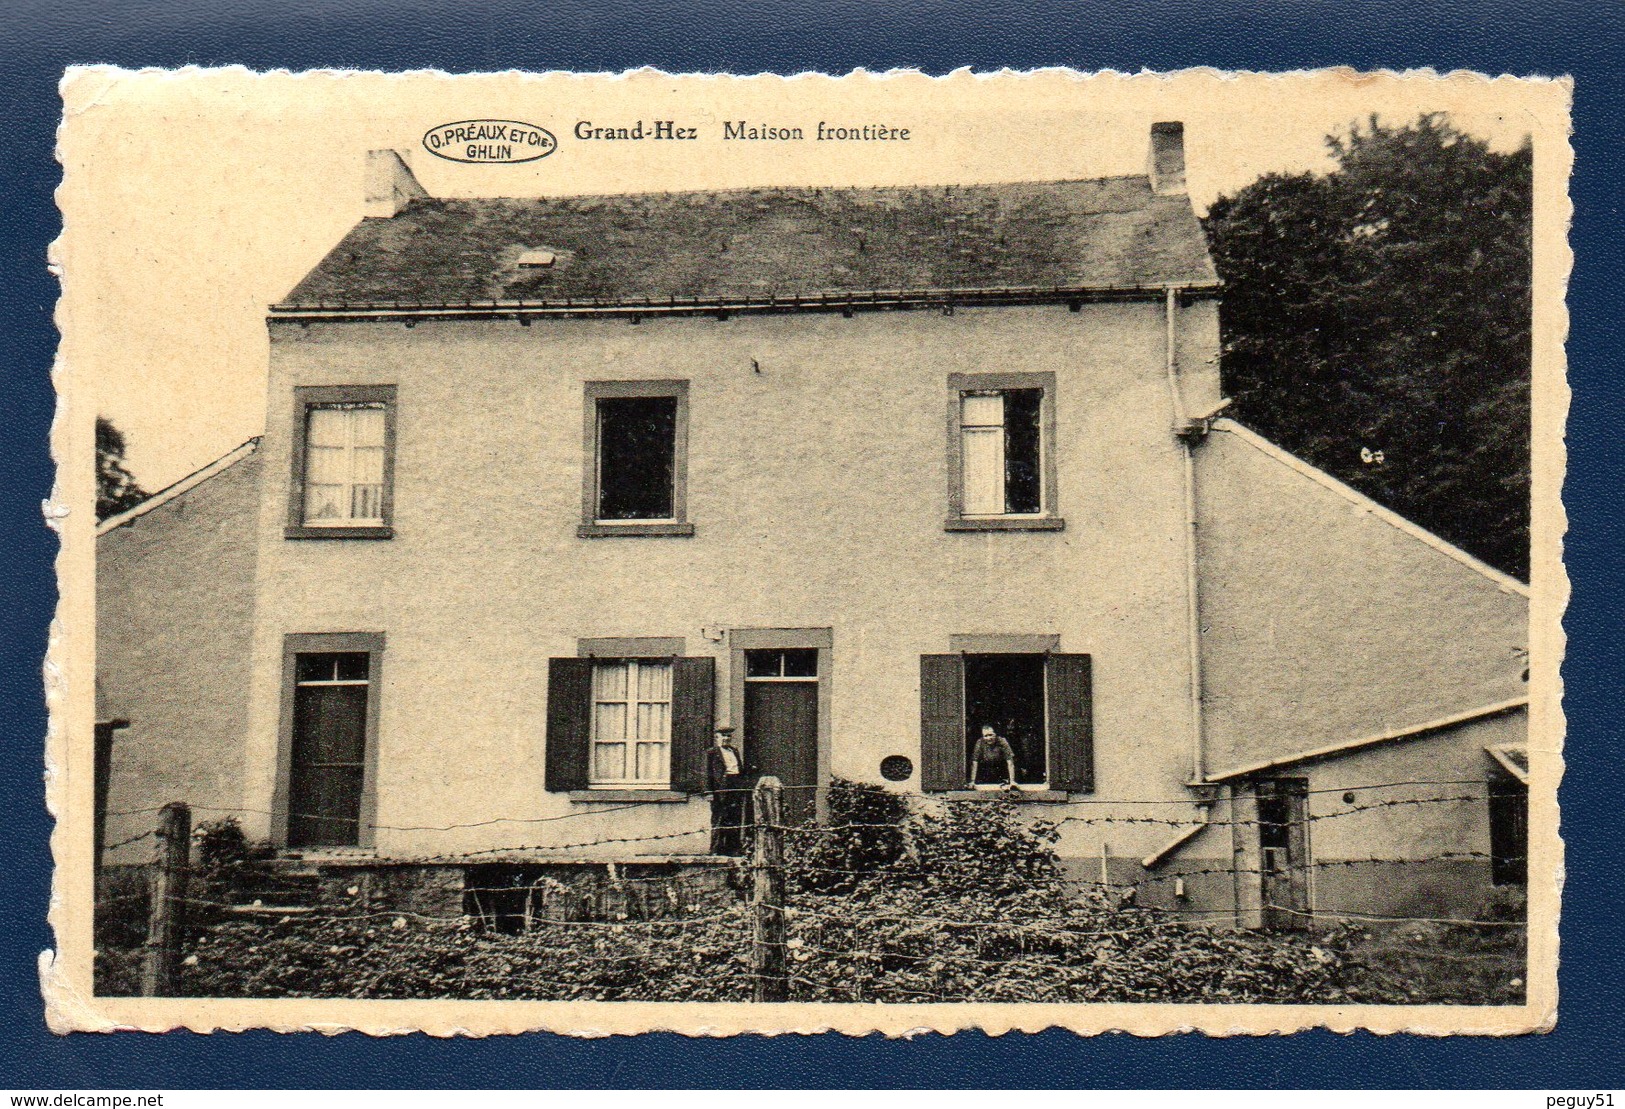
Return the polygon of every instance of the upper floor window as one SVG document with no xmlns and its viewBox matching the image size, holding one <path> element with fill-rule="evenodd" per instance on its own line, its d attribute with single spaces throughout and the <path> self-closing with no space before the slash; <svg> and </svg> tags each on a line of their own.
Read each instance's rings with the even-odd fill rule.
<svg viewBox="0 0 1625 1109">
<path fill-rule="evenodd" d="M 304 521 L 308 526 L 363 525 L 382 526 L 385 412 L 382 404 L 332 404 L 310 408 L 307 417 L 305 505 Z"/>
<path fill-rule="evenodd" d="M 599 497 L 595 518 L 601 521 L 637 520 L 666 521 L 674 520 L 677 397 L 622 397 L 601 399 L 597 401 Z"/>
<path fill-rule="evenodd" d="M 387 538 L 392 534 L 391 517 L 395 390 L 393 386 L 298 387 L 293 434 L 293 475 L 287 536 L 291 538 Z"/>
<path fill-rule="evenodd" d="M 583 518 L 579 533 L 584 537 L 615 535 L 691 535 L 694 527 L 686 521 L 687 382 L 683 381 L 587 382 L 586 440 L 587 456 L 584 462 Z"/>
<path fill-rule="evenodd" d="M 1055 459 L 1053 401 L 1055 375 L 1046 373 L 950 375 L 950 451 L 949 530 L 1058 530 L 1065 525 L 1056 513 Z"/>
<path fill-rule="evenodd" d="M 964 392 L 961 397 L 961 425 L 963 468 L 963 515 L 1032 515 L 1042 511 L 1040 472 L 1042 450 L 1039 423 L 1042 389 L 1013 389 Z"/>
</svg>

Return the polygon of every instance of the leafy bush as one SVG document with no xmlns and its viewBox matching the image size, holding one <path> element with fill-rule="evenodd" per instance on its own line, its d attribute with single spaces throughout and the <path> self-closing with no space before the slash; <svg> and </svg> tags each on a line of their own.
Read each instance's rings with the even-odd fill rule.
<svg viewBox="0 0 1625 1109">
<path fill-rule="evenodd" d="M 1319 934 L 1267 934 L 1195 927 L 1169 915 L 1068 888 L 1054 852 L 1055 826 L 1024 821 L 1006 798 L 953 802 L 910 813 L 904 800 L 873 786 L 837 789 L 828 826 L 791 833 L 787 949 L 792 1001 L 1371 1003 L 1521 1001 L 1524 977 L 1520 929 L 1482 925 L 1428 936 L 1342 928 Z M 742 903 L 666 921 L 544 922 L 518 936 L 481 930 L 472 919 L 434 920 L 371 910 L 362 897 L 352 905 L 328 905 L 324 914 L 220 921 L 200 934 L 183 968 L 182 990 L 194 996 L 745 1001 L 752 993 L 752 906 Z M 237 858 L 229 833 L 222 833 L 222 859 Z"/>
<path fill-rule="evenodd" d="M 974 895 L 995 900 L 1016 893 L 1059 893 L 1063 876 L 1054 848 L 1059 829 L 1046 822 L 1023 823 L 1013 801 L 1002 795 L 992 795 L 990 799 L 946 804 L 915 816 L 910 826 L 914 868 L 927 889 L 946 896 Z"/>
<path fill-rule="evenodd" d="M 862 878 L 895 868 L 904 855 L 906 846 L 904 824 L 908 816 L 908 805 L 905 797 L 876 785 L 835 779 L 830 786 L 828 820 L 820 826 L 790 830 L 785 838 L 791 891 L 845 892 L 853 889 Z"/>
<path fill-rule="evenodd" d="M 677 922 L 608 924 L 544 923 L 519 936 L 480 930 L 472 919 L 446 922 L 385 913 L 231 921 L 210 931 L 196 946 L 183 966 L 183 991 L 194 996 L 274 997 L 644 1000 L 747 1000 L 750 995 L 750 920 L 746 906 L 736 905 L 725 912 Z"/>
<path fill-rule="evenodd" d="M 96 994 L 107 996 L 133 995 L 138 989 L 140 959 L 147 934 L 149 907 L 148 872 L 145 866 L 118 866 L 105 869 L 98 880 L 94 920 L 94 981 Z"/>
<path fill-rule="evenodd" d="M 198 824 L 193 833 L 193 858 L 189 891 L 195 923 L 209 923 L 219 916 L 219 907 L 246 899 L 251 891 L 268 880 L 267 862 L 275 854 L 269 844 L 249 842 L 236 816 L 228 816 L 220 820 Z"/>
</svg>

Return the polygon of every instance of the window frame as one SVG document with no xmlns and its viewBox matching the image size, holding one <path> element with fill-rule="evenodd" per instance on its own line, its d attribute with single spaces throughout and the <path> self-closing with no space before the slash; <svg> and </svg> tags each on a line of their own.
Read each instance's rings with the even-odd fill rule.
<svg viewBox="0 0 1625 1109">
<path fill-rule="evenodd" d="M 554 656 L 547 661 L 543 789 L 580 803 L 629 802 L 685 803 L 705 791 L 704 761 L 716 724 L 716 662 L 711 655 L 668 654 L 662 646 L 683 643 L 682 638 L 581 639 L 577 656 Z M 622 661 L 634 659 L 671 662 L 673 672 L 669 770 L 670 788 L 588 788 L 591 749 L 592 669 L 596 661 Z M 615 655 L 592 649 L 611 645 L 623 648 Z"/>
<path fill-rule="evenodd" d="M 642 791 L 670 792 L 672 788 L 672 770 L 676 703 L 675 664 L 673 657 L 612 657 L 592 656 L 593 685 L 588 717 L 587 790 Z M 626 667 L 626 698 L 620 703 L 626 706 L 625 722 L 628 726 L 637 719 L 637 705 L 663 703 L 641 701 L 637 696 L 637 676 L 634 668 L 651 665 L 664 666 L 667 672 L 666 733 L 664 738 L 666 774 L 662 779 L 647 779 L 622 778 L 610 780 L 595 780 L 596 749 L 600 742 L 598 731 L 598 706 L 601 702 L 596 693 L 597 672 L 600 667 L 611 665 Z M 620 742 L 627 747 L 626 762 L 635 768 L 637 739 L 624 735 Z"/>
<path fill-rule="evenodd" d="M 271 842 L 280 849 L 287 849 L 289 836 L 296 696 L 298 687 L 297 668 L 299 656 L 307 654 L 365 653 L 368 657 L 365 741 L 357 846 L 346 850 L 369 851 L 375 847 L 377 769 L 382 693 L 382 670 L 387 637 L 381 632 L 341 632 L 337 633 L 285 633 L 283 640 L 278 737 L 277 772 L 271 804 Z"/>
<path fill-rule="evenodd" d="M 380 385 L 295 386 L 291 433 L 291 473 L 288 512 L 284 535 L 288 539 L 351 539 L 374 540 L 394 538 L 393 493 L 396 444 L 397 387 L 392 384 Z M 315 525 L 307 523 L 305 514 L 309 418 L 312 410 L 340 404 L 374 404 L 382 406 L 384 414 L 384 452 L 381 503 L 381 525 Z"/>
<path fill-rule="evenodd" d="M 1030 652 L 993 650 L 993 651 L 962 651 L 961 679 L 964 691 L 961 699 L 967 786 L 971 792 L 1003 792 L 1007 787 L 997 784 L 978 784 L 975 780 L 975 768 L 971 759 L 975 741 L 971 734 L 971 721 L 969 712 L 970 690 L 969 661 L 973 659 L 1004 657 L 1037 658 L 1041 660 L 1039 667 L 1039 709 L 1044 751 L 1042 781 L 1027 783 L 1011 783 L 1015 789 L 1023 793 L 1046 794 L 1056 792 L 1050 787 L 1052 755 L 1049 669 L 1051 656 L 1049 651 Z"/>
<path fill-rule="evenodd" d="M 1055 410 L 1056 375 L 1051 371 L 1032 372 L 952 373 L 947 378 L 947 439 L 948 511 L 944 529 L 953 532 L 1013 531 L 1064 531 L 1065 523 L 1058 510 L 1057 428 Z M 1035 514 L 966 514 L 964 510 L 964 457 L 962 405 L 964 394 L 1003 392 L 1021 389 L 1040 390 L 1039 438 L 1041 511 Z"/>
<path fill-rule="evenodd" d="M 1044 782 L 1019 784 L 1015 799 L 1026 802 L 1059 803 L 1076 794 L 1092 794 L 1096 791 L 1094 718 L 1096 701 L 1092 654 L 1061 651 L 1058 635 L 954 635 L 949 653 L 921 655 L 920 704 L 921 711 L 920 784 L 921 791 L 965 800 L 1009 795 L 1002 789 L 976 786 L 971 765 L 966 662 L 970 656 L 1037 655 L 1043 656 Z M 1056 699 L 1057 687 L 1067 682 L 1081 683 L 1076 700 Z M 951 676 L 951 684 L 944 686 L 941 679 Z M 943 754 L 945 734 L 948 755 Z"/>
<path fill-rule="evenodd" d="M 577 533 L 579 538 L 638 537 L 689 537 L 696 531 L 687 514 L 689 395 L 689 381 L 682 379 L 648 379 L 644 380 L 590 381 L 584 382 L 584 403 L 582 513 Z M 643 397 L 672 397 L 676 402 L 673 468 L 672 517 L 655 520 L 604 520 L 597 516 L 600 494 L 599 401 Z"/>
</svg>

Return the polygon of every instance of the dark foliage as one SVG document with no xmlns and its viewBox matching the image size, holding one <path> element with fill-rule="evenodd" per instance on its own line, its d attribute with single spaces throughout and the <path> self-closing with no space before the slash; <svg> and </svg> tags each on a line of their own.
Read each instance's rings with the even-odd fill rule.
<svg viewBox="0 0 1625 1109">
<path fill-rule="evenodd" d="M 828 822 L 816 828 L 789 831 L 787 846 L 791 889 L 831 893 L 851 891 L 862 878 L 893 868 L 903 856 L 906 847 L 903 827 L 908 811 L 905 797 L 877 785 L 851 782 L 834 778 L 828 793 Z"/>
<path fill-rule="evenodd" d="M 274 849 L 267 843 L 248 840 L 237 817 L 229 816 L 220 820 L 200 824 L 194 831 L 189 896 L 194 899 L 194 915 L 200 923 L 211 923 L 215 917 L 200 910 L 215 909 L 250 899 L 275 881 L 267 864 L 274 855 Z"/>
<path fill-rule="evenodd" d="M 850 788 L 833 808 L 828 847 L 813 847 L 814 831 L 799 836 L 787 944 L 793 1001 L 1081 1001 L 1334 1003 L 1519 1002 L 1522 996 L 1522 956 L 1517 928 L 1442 929 L 1430 925 L 1385 933 L 1346 928 L 1319 935 L 1272 935 L 1201 928 L 1069 888 L 1053 851 L 1054 828 L 1026 825 L 1011 802 L 995 799 L 911 816 L 879 788 Z M 659 922 L 543 923 L 518 936 L 482 931 L 472 919 L 430 920 L 374 908 L 363 893 L 311 917 L 261 917 L 220 922 L 198 934 L 182 969 L 182 989 L 193 996 L 637 1000 L 682 1001 L 747 1000 L 751 993 L 751 907 L 744 902 Z M 236 857 L 237 847 L 229 831 L 218 834 L 223 857 Z M 815 888 L 821 869 L 832 876 L 828 891 Z"/>
<path fill-rule="evenodd" d="M 101 520 L 133 507 L 149 497 L 125 466 L 126 441 L 123 435 L 112 422 L 104 417 L 97 417 L 96 424 L 97 519 Z"/>
<path fill-rule="evenodd" d="M 1213 205 L 1205 224 L 1217 268 L 1226 285 L 1221 311 L 1226 387 L 1238 418 L 1280 445 L 1497 567 L 1527 581 L 1529 563 L 1532 159 L 1530 147 L 1499 154 L 1434 113 L 1397 128 L 1371 122 L 1328 140 L 1338 165 L 1330 175 L 1270 175 Z"/>
</svg>

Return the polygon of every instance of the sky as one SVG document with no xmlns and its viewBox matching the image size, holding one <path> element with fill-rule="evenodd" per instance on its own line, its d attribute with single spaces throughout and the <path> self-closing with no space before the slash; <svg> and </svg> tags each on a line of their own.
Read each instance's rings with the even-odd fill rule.
<svg viewBox="0 0 1625 1109">
<path fill-rule="evenodd" d="M 923 76 L 916 74 L 734 78 L 639 73 L 620 75 L 255 74 L 240 69 L 138 73 L 93 69 L 69 75 L 60 151 L 65 232 L 53 254 L 64 282 L 63 345 L 57 377 L 69 420 L 106 415 L 126 434 L 128 465 L 144 488 L 156 492 L 262 431 L 268 352 L 266 307 L 283 297 L 362 216 L 364 152 L 385 147 L 402 150 L 428 193 L 439 196 L 539 196 L 779 185 L 960 184 L 1142 174 L 1151 122 L 1183 120 L 1190 196 L 1197 211 L 1269 172 L 1327 171 L 1331 166 L 1324 138 L 1374 114 L 1393 124 L 1443 110 L 1458 127 L 1507 150 L 1541 129 L 1520 86 L 1463 75 L 1433 80 L 1336 72 L 1278 77 L 1034 74 Z M 423 133 L 443 123 L 480 118 L 519 120 L 547 128 L 560 144 L 546 159 L 513 166 L 465 165 L 433 156 L 422 146 Z M 906 143 L 725 142 L 721 124 L 731 119 L 814 131 L 818 122 L 909 128 Z M 584 142 L 573 134 L 578 123 L 616 127 L 661 119 L 696 128 L 694 141 Z"/>
</svg>

